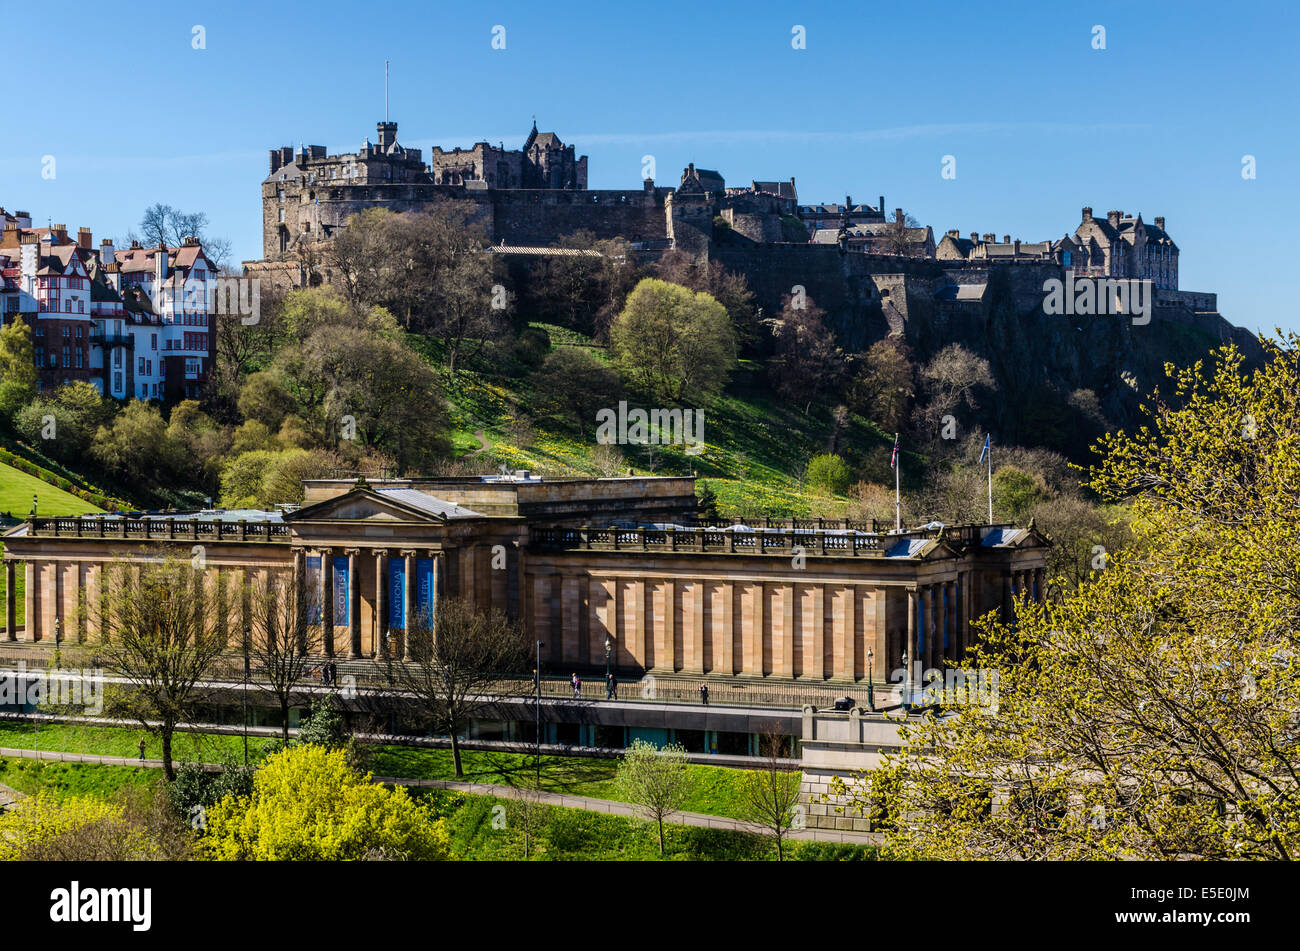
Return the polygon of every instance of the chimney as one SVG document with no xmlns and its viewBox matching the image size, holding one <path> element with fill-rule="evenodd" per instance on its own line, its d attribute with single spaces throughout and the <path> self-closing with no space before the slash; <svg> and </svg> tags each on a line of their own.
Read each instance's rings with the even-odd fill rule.
<svg viewBox="0 0 1300 951">
<path fill-rule="evenodd" d="M 1084 206 L 1082 209 L 1082 221 L 1088 221 L 1092 219 L 1092 208 L 1089 206 Z"/>
<path fill-rule="evenodd" d="M 1122 217 L 1122 211 L 1116 210 L 1111 210 L 1107 212 L 1107 219 L 1111 227 L 1117 227 Z"/>
<path fill-rule="evenodd" d="M 1165 230 L 1165 217 L 1161 216 L 1154 217 L 1154 223 L 1157 228 L 1161 230 Z"/>
<path fill-rule="evenodd" d="M 159 288 L 163 282 L 167 279 L 168 273 L 168 255 L 167 250 L 164 244 L 160 242 L 154 254 L 155 266 L 155 287 Z"/>
<path fill-rule="evenodd" d="M 63 244 L 67 239 L 67 234 L 66 225 L 62 224 L 56 224 L 52 226 L 51 244 Z"/>
<path fill-rule="evenodd" d="M 114 262 L 115 250 L 112 242 L 109 238 L 101 241 L 100 258 L 100 262 L 101 266 L 106 267 Z"/>
<path fill-rule="evenodd" d="M 1015 255 L 1018 255 L 1020 251 L 1021 243 L 1020 239 L 1016 239 L 1013 246 Z"/>
<path fill-rule="evenodd" d="M 93 240 L 91 231 L 83 226 L 78 229 L 78 246 L 85 250 L 93 250 Z"/>
<path fill-rule="evenodd" d="M 977 244 L 979 243 L 979 235 L 975 232 L 970 232 L 970 239 L 972 243 Z"/>
<path fill-rule="evenodd" d="M 900 225 L 903 225 L 905 220 L 903 210 L 900 208 L 895 208 L 895 222 Z"/>
<path fill-rule="evenodd" d="M 879 204 L 878 208 L 881 215 L 884 216 L 885 200 L 885 196 L 881 195 L 879 198 Z"/>
<path fill-rule="evenodd" d="M 846 195 L 845 202 L 846 207 L 851 207 L 853 203 L 850 195 Z"/>
<path fill-rule="evenodd" d="M 984 233 L 983 238 L 984 242 L 989 243 L 996 243 L 996 235 L 992 233 Z"/>
<path fill-rule="evenodd" d="M 1011 239 L 1009 235 L 1003 235 L 1003 244 L 1011 244 Z"/>
<path fill-rule="evenodd" d="M 271 149 L 269 152 L 270 164 L 269 170 L 272 175 L 282 166 L 281 149 Z"/>
<path fill-rule="evenodd" d="M 960 237 L 959 229 L 951 229 L 947 231 L 947 235 L 955 239 Z"/>
</svg>

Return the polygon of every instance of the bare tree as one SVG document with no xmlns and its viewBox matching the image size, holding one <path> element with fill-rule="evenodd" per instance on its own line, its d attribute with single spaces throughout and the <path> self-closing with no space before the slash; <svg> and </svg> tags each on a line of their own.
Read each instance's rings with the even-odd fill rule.
<svg viewBox="0 0 1300 951">
<path fill-rule="evenodd" d="M 294 693 L 298 688 L 313 656 L 320 652 L 319 628 L 308 625 L 309 606 L 305 578 L 270 578 L 265 589 L 249 591 L 250 622 L 245 634 L 249 659 L 261 675 L 256 682 L 258 688 L 276 698 L 282 719 L 282 738 L 287 746 L 289 740 L 289 713 Z"/>
<path fill-rule="evenodd" d="M 146 209 L 139 224 L 140 234 L 128 233 L 126 241 L 138 240 L 146 247 L 155 247 L 161 244 L 169 248 L 180 247 L 186 238 L 194 238 L 200 241 L 209 260 L 218 271 L 222 271 L 228 265 L 231 252 L 231 243 L 226 239 L 208 234 L 209 221 L 205 212 L 185 212 L 168 204 L 156 203 Z"/>
<path fill-rule="evenodd" d="M 456 776 L 464 776 L 458 737 L 477 713 L 506 695 L 526 665 L 527 651 L 523 629 L 495 608 L 481 613 L 463 600 L 448 597 L 439 601 L 433 627 L 413 625 L 407 636 L 409 660 L 393 665 L 393 675 L 400 689 L 408 693 L 427 721 L 438 731 L 450 735 Z M 386 649 L 379 664 L 384 665 L 388 658 Z"/>
<path fill-rule="evenodd" d="M 760 752 L 764 758 L 762 768 L 745 772 L 740 791 L 740 805 L 744 818 L 761 825 L 775 840 L 779 861 L 783 860 L 783 843 L 791 829 L 796 828 L 799 816 L 798 805 L 802 778 L 800 772 L 791 768 L 783 757 L 788 737 L 765 732 L 760 738 Z"/>
<path fill-rule="evenodd" d="M 626 751 L 617 771 L 616 784 L 621 794 L 644 812 L 646 816 L 657 824 L 660 856 L 665 853 L 664 824 L 667 818 L 682 810 L 694 788 L 694 777 L 690 772 L 686 751 L 681 745 L 671 744 L 661 749 L 638 738 Z"/>
<path fill-rule="evenodd" d="M 114 705 L 161 739 L 164 770 L 169 781 L 176 777 L 172 757 L 172 740 L 178 725 L 190 721 L 205 692 L 201 682 L 226 645 L 226 632 L 207 596 L 204 571 L 190 562 L 165 553 L 129 567 L 123 565 L 109 575 L 103 594 L 100 653 L 109 668 L 123 676 L 129 687 L 118 695 Z"/>
</svg>

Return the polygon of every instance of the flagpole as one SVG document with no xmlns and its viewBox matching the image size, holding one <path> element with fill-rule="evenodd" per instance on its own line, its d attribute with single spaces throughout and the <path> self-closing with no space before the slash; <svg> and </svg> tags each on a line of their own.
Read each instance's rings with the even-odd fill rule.
<svg viewBox="0 0 1300 951">
<path fill-rule="evenodd" d="M 993 504 L 991 474 L 991 438 L 989 438 L 987 455 L 988 477 L 988 518 L 990 527 L 993 523 Z"/>
<path fill-rule="evenodd" d="M 894 466 L 896 477 L 896 530 L 901 530 L 901 483 L 900 479 L 901 467 L 901 459 L 898 458 L 898 442 L 899 434 L 896 433 Z"/>
</svg>

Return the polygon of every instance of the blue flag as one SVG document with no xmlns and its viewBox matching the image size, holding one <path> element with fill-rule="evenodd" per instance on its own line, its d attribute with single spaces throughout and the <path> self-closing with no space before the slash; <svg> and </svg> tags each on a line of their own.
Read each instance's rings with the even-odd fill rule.
<svg viewBox="0 0 1300 951">
<path fill-rule="evenodd" d="M 992 437 L 986 435 L 986 439 L 980 456 L 978 462 L 983 462 L 990 449 L 990 438 Z"/>
</svg>

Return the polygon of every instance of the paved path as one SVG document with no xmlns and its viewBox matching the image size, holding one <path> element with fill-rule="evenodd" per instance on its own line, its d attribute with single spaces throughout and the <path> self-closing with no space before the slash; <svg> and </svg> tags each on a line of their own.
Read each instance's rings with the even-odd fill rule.
<svg viewBox="0 0 1300 951">
<path fill-rule="evenodd" d="M 444 789 L 503 798 L 520 799 L 530 794 L 535 795 L 539 803 L 623 816 L 638 816 L 637 808 L 628 803 L 591 797 L 544 791 L 537 793 L 522 787 L 460 781 L 374 776 L 374 781 L 392 785 Z M 90 754 L 0 747 L 0 757 L 8 756 L 75 763 L 162 768 L 162 760 Z M 763 828 L 756 824 L 730 818 L 682 811 L 673 815 L 672 824 L 764 834 Z M 881 836 L 877 834 L 818 829 L 803 829 L 788 833 L 789 838 L 865 845 L 880 844 Z M 208 770 L 220 770 L 220 764 L 203 764 Z"/>
</svg>

